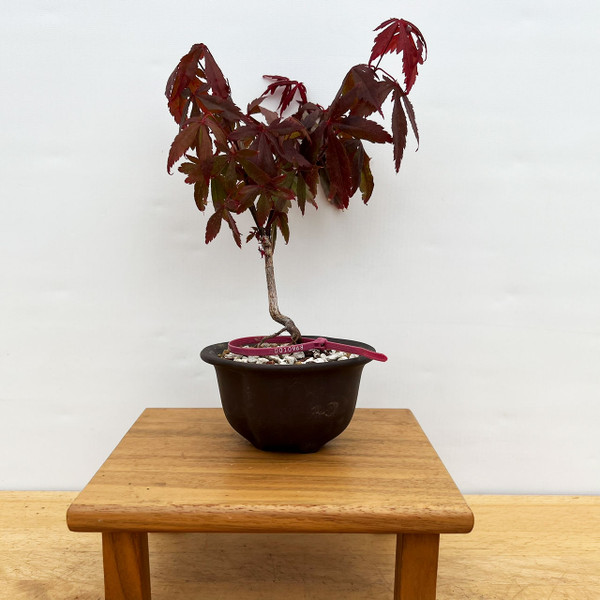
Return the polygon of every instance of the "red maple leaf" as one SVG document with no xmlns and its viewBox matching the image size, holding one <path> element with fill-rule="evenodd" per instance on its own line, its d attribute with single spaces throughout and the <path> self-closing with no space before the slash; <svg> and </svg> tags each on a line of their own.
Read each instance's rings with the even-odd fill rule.
<svg viewBox="0 0 600 600">
<path fill-rule="evenodd" d="M 190 99 L 199 90 L 207 87 L 211 89 L 214 95 L 219 98 L 226 99 L 230 96 L 229 86 L 219 67 L 207 47 L 203 44 L 194 44 L 188 53 L 181 58 L 179 63 L 168 79 L 165 94 L 168 100 L 168 106 L 171 113 L 177 123 L 181 123 L 184 118 Z M 204 68 L 200 69 L 202 60 L 204 60 Z"/>
<path fill-rule="evenodd" d="M 305 85 L 301 82 L 276 75 L 264 75 L 263 78 L 273 80 L 273 82 L 267 88 L 263 95 L 263 97 L 269 94 L 281 93 L 280 102 L 278 108 L 281 115 L 291 103 L 298 92 L 302 103 L 307 103 L 307 93 Z"/>
<path fill-rule="evenodd" d="M 376 36 L 369 62 L 369 66 L 377 58 L 381 59 L 385 54 L 394 52 L 403 54 L 403 71 L 405 78 L 406 94 L 410 91 L 416 79 L 418 65 L 423 63 L 426 58 L 427 48 L 424 37 L 415 25 L 403 19 L 392 18 L 379 25 L 374 31 L 383 30 Z"/>
</svg>

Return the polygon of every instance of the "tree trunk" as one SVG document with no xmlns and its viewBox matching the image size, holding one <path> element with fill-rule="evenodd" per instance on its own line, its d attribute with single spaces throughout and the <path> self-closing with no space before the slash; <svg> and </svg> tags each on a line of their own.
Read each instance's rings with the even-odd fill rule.
<svg viewBox="0 0 600 600">
<path fill-rule="evenodd" d="M 278 304 L 277 292 L 275 280 L 273 257 L 273 246 L 268 234 L 261 235 L 261 243 L 264 254 L 266 279 L 267 284 L 269 307 L 269 312 L 272 319 L 282 325 L 284 329 L 290 333 L 293 342 L 296 343 L 300 340 L 301 336 L 300 332 L 296 326 L 292 319 L 281 313 Z"/>
</svg>

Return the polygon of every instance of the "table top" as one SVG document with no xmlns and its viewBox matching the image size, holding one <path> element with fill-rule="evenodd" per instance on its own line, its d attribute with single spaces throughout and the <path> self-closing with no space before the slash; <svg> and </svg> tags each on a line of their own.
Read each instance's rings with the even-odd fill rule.
<svg viewBox="0 0 600 600">
<path fill-rule="evenodd" d="M 67 514 L 68 528 L 76 531 L 228 532 L 466 533 L 473 528 L 473 514 L 411 412 L 404 409 L 357 409 L 351 423 L 344 433 L 314 454 L 290 454 L 265 452 L 256 449 L 231 429 L 220 409 L 189 408 L 183 409 L 146 409 L 70 507 Z"/>
</svg>

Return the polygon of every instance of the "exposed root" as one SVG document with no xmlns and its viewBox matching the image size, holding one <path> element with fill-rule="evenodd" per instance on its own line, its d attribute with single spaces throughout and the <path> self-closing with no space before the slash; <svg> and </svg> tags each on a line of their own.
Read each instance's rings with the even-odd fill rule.
<svg viewBox="0 0 600 600">
<path fill-rule="evenodd" d="M 261 347 L 260 346 L 270 340 L 278 336 L 282 333 L 288 330 L 284 327 L 275 333 L 264 337 L 258 342 L 257 346 Z"/>
</svg>

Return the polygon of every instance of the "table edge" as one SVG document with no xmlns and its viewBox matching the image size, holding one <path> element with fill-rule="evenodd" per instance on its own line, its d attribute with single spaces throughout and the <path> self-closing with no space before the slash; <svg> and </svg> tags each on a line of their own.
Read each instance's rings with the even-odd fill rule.
<svg viewBox="0 0 600 600">
<path fill-rule="evenodd" d="M 400 511 L 390 510 L 374 512 L 365 507 L 344 507 L 344 515 L 327 513 L 322 506 L 225 506 L 203 506 L 200 512 L 196 506 L 172 506 L 168 508 L 150 506 L 129 511 L 117 506 L 105 506 L 100 509 L 95 506 L 72 503 L 67 512 L 67 524 L 70 531 L 87 532 L 125 531 L 162 532 L 228 532 L 335 533 L 468 533 L 473 529 L 474 521 L 473 513 L 466 503 L 453 509 L 443 508 L 417 509 Z"/>
</svg>

